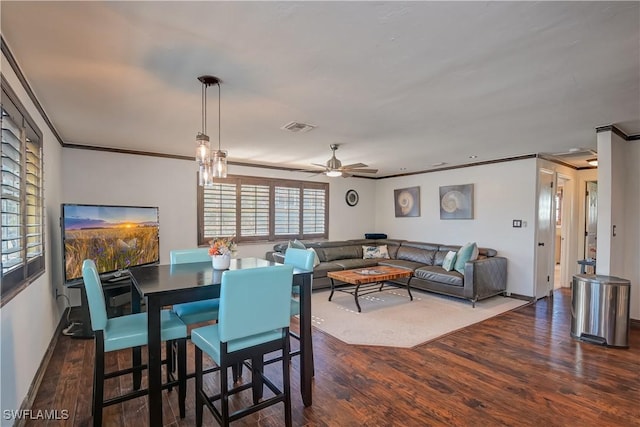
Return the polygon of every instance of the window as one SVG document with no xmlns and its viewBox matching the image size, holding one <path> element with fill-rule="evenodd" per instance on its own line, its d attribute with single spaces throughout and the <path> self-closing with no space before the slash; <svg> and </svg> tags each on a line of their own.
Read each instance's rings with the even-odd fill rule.
<svg viewBox="0 0 640 427">
<path fill-rule="evenodd" d="M 330 186 L 326 183 L 236 176 L 217 180 L 211 188 L 198 187 L 198 244 L 203 245 L 214 237 L 235 235 L 238 242 L 257 241 L 269 241 L 296 238 L 328 238 L 328 190 Z"/>
<path fill-rule="evenodd" d="M 36 277 L 44 271 L 44 230 L 42 138 L 41 134 L 4 80 L 2 80 L 2 103 L 0 107 L 2 136 L 1 152 L 2 170 L 1 193 L 2 273 L 0 304 L 3 305 L 16 295 Z"/>
</svg>

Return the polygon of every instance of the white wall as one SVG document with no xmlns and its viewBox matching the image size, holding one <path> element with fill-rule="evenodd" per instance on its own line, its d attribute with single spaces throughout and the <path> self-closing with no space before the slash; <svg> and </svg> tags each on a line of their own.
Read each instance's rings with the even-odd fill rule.
<svg viewBox="0 0 640 427">
<path fill-rule="evenodd" d="M 437 243 L 461 245 L 474 240 L 479 246 L 496 249 L 500 255 L 508 258 L 508 292 L 531 297 L 535 295 L 533 279 L 534 259 L 536 180 L 536 158 L 515 161 L 380 180 L 376 187 L 377 210 L 376 219 L 376 231 L 385 233 L 394 238 Z M 439 186 L 474 184 L 474 220 L 440 220 L 439 199 Z M 420 186 L 421 216 L 412 218 L 395 218 L 394 203 L 394 189 Z M 521 219 L 527 224 L 522 228 L 512 228 L 512 219 Z"/>
<path fill-rule="evenodd" d="M 2 410 L 19 409 L 26 395 L 44 356 L 64 309 L 64 302 L 60 298 L 56 304 L 55 293 L 56 286 L 60 289 L 61 265 L 59 261 L 61 244 L 59 237 L 55 232 L 59 227 L 57 220 L 61 190 L 61 182 L 60 171 L 62 148 L 28 97 L 4 55 L 2 55 L 1 72 L 43 134 L 45 216 L 45 273 L 0 309 L 0 360 L 1 367 L 0 404 Z M 12 425 L 13 421 L 2 418 L 1 425 Z"/>
<path fill-rule="evenodd" d="M 63 152 L 63 202 L 71 203 L 159 206 L 160 223 L 160 263 L 169 263 L 169 251 L 173 249 L 196 247 L 197 240 L 196 163 L 192 161 L 78 149 L 65 148 Z M 329 239 L 338 240 L 364 237 L 364 233 L 372 230 L 374 225 L 375 197 L 375 181 L 370 179 L 352 178 L 338 178 L 330 179 L 324 176 L 311 176 L 307 173 L 229 165 L 229 174 L 329 182 Z M 264 257 L 265 253 L 273 248 L 274 242 L 239 244 L 239 257 Z M 355 189 L 360 196 L 359 203 L 354 207 L 349 207 L 344 200 L 347 189 Z M 78 295 L 73 295 L 73 305 L 79 304 Z"/>
</svg>

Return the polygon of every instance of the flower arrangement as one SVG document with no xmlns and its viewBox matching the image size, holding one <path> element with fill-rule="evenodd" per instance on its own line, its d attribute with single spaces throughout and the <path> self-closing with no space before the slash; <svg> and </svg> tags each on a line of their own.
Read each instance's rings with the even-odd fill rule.
<svg viewBox="0 0 640 427">
<path fill-rule="evenodd" d="M 230 254 L 231 255 L 236 252 L 237 246 L 234 240 L 235 236 L 229 237 L 219 237 L 214 239 L 210 241 L 210 246 L 208 252 L 210 256 Z"/>
</svg>

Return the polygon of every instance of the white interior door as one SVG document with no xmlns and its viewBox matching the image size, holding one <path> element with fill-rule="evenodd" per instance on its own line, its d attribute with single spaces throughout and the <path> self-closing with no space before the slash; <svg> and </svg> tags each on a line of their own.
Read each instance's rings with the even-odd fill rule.
<svg viewBox="0 0 640 427">
<path fill-rule="evenodd" d="M 586 215 L 585 224 L 585 253 L 584 255 L 585 259 L 596 259 L 597 253 L 597 192 L 598 194 L 597 186 L 597 182 L 593 181 L 586 182 L 586 190 L 587 194 L 585 204 L 586 202 L 586 207 L 585 211 Z M 588 273 L 592 273 L 592 271 L 587 271 Z"/>
<path fill-rule="evenodd" d="M 537 239 L 536 252 L 536 300 L 549 295 L 552 288 L 555 263 L 554 258 L 555 218 L 554 202 L 555 194 L 553 186 L 554 176 L 553 172 L 548 170 L 540 169 L 538 179 L 538 197 L 537 228 L 536 235 Z"/>
</svg>

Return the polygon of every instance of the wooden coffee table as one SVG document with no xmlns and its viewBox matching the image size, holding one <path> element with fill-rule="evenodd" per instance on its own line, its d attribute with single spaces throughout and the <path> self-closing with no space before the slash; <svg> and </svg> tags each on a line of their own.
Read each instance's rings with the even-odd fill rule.
<svg viewBox="0 0 640 427">
<path fill-rule="evenodd" d="M 404 286 L 391 283 L 387 283 L 387 281 L 402 278 L 408 278 L 406 286 L 410 299 L 414 300 L 409 287 L 413 271 L 401 268 L 388 266 L 375 266 L 375 267 L 336 271 L 327 272 L 327 276 L 331 279 L 331 293 L 328 299 L 330 302 L 335 291 L 348 293 L 354 296 L 358 312 L 362 311 L 357 297 L 376 292 L 381 292 L 385 284 L 397 287 Z M 353 286 L 346 286 L 336 287 L 334 280 L 339 280 Z"/>
</svg>

